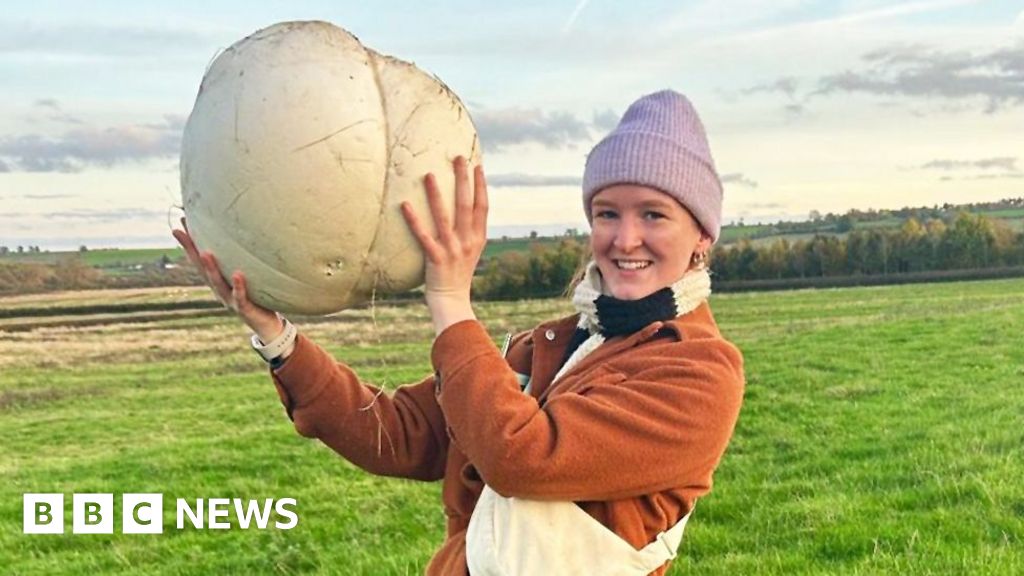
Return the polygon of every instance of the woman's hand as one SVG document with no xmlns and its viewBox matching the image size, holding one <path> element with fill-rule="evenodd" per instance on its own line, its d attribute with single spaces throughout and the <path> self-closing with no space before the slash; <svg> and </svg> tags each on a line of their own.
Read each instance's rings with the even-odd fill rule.
<svg viewBox="0 0 1024 576">
<path fill-rule="evenodd" d="M 198 270 L 221 303 L 238 314 L 241 320 L 254 332 L 265 345 L 271 342 L 283 331 L 283 322 L 279 315 L 272 311 L 255 304 L 248 299 L 246 279 L 241 271 L 235 271 L 232 275 L 232 281 L 230 285 L 221 273 L 215 257 L 210 251 L 199 252 L 188 232 L 186 221 L 181 218 L 183 230 L 173 230 L 172 234 L 185 251 L 188 258 Z"/>
<path fill-rule="evenodd" d="M 400 206 L 408 225 L 422 247 L 426 260 L 426 301 L 432 317 L 436 334 L 440 334 L 449 326 L 460 321 L 475 318 L 470 302 L 470 293 L 473 275 L 486 243 L 486 222 L 488 209 L 486 183 L 482 166 L 475 166 L 472 191 L 469 180 L 467 159 L 459 155 L 453 162 L 455 177 L 455 212 L 453 221 L 444 206 L 433 174 L 427 174 L 424 180 L 428 202 L 437 232 L 434 236 L 414 212 L 407 201 Z"/>
</svg>

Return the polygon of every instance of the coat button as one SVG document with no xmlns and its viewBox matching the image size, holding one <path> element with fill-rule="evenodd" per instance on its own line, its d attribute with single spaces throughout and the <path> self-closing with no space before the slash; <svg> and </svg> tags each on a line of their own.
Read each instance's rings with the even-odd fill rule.
<svg viewBox="0 0 1024 576">
<path fill-rule="evenodd" d="M 555 333 L 552 329 L 548 329 L 545 333 L 545 338 L 549 341 L 553 341 L 555 338 Z"/>
</svg>

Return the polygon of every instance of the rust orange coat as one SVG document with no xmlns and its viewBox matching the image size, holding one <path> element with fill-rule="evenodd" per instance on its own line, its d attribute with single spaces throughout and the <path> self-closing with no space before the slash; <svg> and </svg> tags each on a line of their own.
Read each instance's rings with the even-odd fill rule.
<svg viewBox="0 0 1024 576">
<path fill-rule="evenodd" d="M 689 313 L 666 322 L 656 322 L 631 335 L 609 339 L 552 385 L 578 318 L 574 316 L 547 323 L 517 337 L 504 359 L 480 323 L 468 320 L 449 327 L 433 342 L 432 361 L 438 375 L 379 397 L 377 388 L 361 383 L 353 372 L 300 334 L 293 355 L 272 374 L 281 398 L 301 435 L 318 438 L 350 461 L 371 473 L 430 481 L 443 479 L 443 500 L 447 523 L 446 540 L 425 571 L 431 575 L 466 575 L 465 535 L 471 513 L 485 482 L 500 495 L 574 502 L 639 550 L 683 516 L 711 489 L 713 472 L 722 457 L 738 416 L 744 385 L 742 358 L 736 347 L 723 339 L 706 303 Z M 515 372 L 531 375 L 530 394 L 522 394 Z M 664 574 L 668 564 L 654 573 Z"/>
</svg>

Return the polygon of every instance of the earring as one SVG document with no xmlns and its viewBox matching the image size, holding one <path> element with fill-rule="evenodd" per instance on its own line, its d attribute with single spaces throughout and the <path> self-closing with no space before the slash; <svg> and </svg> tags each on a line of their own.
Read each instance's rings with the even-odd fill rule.
<svg viewBox="0 0 1024 576">
<path fill-rule="evenodd" d="M 702 270 L 706 269 L 707 265 L 707 261 L 708 257 L 707 252 L 694 252 L 691 258 L 691 264 L 698 270 Z"/>
</svg>

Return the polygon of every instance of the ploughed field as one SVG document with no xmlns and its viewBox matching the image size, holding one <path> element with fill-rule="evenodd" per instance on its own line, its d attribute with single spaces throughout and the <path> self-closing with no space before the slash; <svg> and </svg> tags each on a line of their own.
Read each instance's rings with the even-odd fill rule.
<svg viewBox="0 0 1024 576">
<path fill-rule="evenodd" d="M 248 347 L 246 330 L 230 316 L 206 306 L 211 298 L 200 288 L 75 293 L 0 299 L 0 567 L 11 574 L 418 574 L 444 535 L 439 485 L 372 477 L 339 459 L 329 449 L 295 434 L 260 360 Z M 995 281 L 712 296 L 721 330 L 745 351 L 748 384 L 745 403 L 732 445 L 716 475 L 715 491 L 698 503 L 671 574 L 1015 574 L 1024 564 L 1024 280 Z M 299 319 L 300 328 L 371 381 L 391 388 L 429 374 L 430 325 L 422 305 L 391 304 L 345 312 L 327 319 Z M 217 530 L 176 527 L 175 499 L 297 499 L 298 526 L 290 530 L 256 528 Z M 496 339 L 570 310 L 566 300 L 478 304 L 477 311 Z M 22 535 L 22 493 L 64 493 L 65 535 Z M 123 492 L 164 494 L 163 535 L 121 534 L 120 499 Z M 71 535 L 73 493 L 114 493 L 114 535 Z"/>
</svg>

